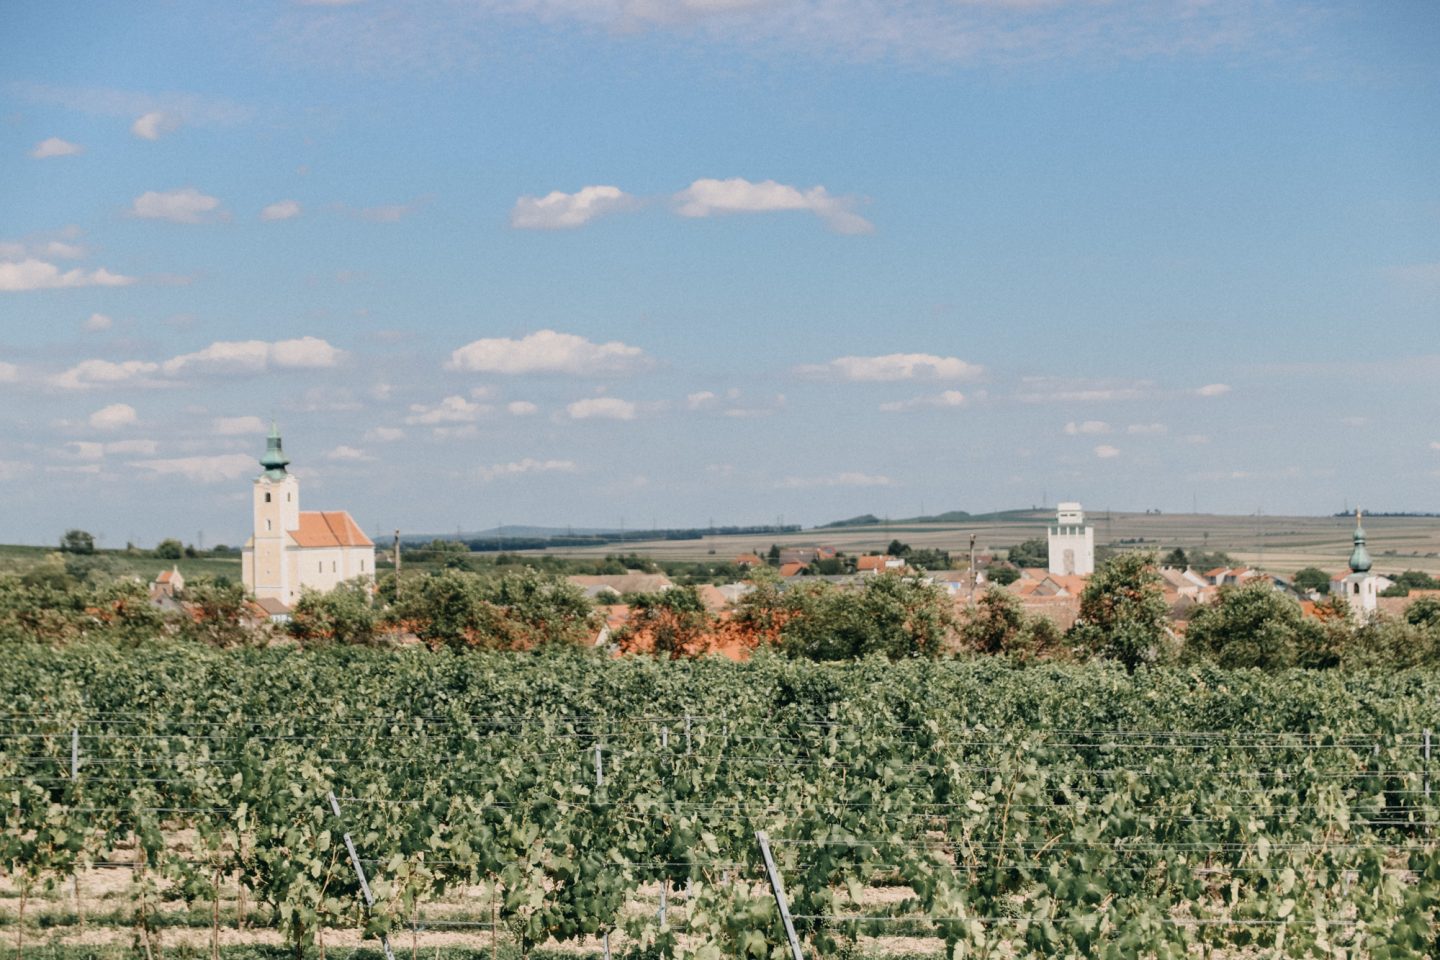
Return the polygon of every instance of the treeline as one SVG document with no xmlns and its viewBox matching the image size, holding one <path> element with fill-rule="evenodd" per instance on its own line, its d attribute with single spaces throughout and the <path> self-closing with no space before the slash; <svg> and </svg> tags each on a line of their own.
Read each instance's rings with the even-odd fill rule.
<svg viewBox="0 0 1440 960">
<path fill-rule="evenodd" d="M 442 538 L 430 542 L 446 542 L 462 545 L 470 551 L 479 553 L 542 549 L 560 547 L 589 547 L 657 540 L 676 541 L 700 540 L 708 536 L 757 535 L 797 534 L 802 528 L 798 525 L 758 525 L 628 530 L 589 534 L 563 534 L 528 536 L 510 536 L 499 534 L 494 536 Z M 410 549 L 410 545 L 402 541 L 402 549 Z M 429 546 L 423 540 L 417 543 L 422 547 Z"/>
</svg>

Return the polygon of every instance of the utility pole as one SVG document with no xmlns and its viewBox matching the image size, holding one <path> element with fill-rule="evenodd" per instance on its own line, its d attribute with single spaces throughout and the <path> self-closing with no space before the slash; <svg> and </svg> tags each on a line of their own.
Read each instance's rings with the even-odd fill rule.
<svg viewBox="0 0 1440 960">
<path fill-rule="evenodd" d="M 970 573 L 970 595 L 969 599 L 973 602 L 974 593 L 978 584 L 978 572 L 976 568 L 976 536 L 973 532 L 970 536 L 969 547 Z"/>
<path fill-rule="evenodd" d="M 396 598 L 398 599 L 400 595 L 401 550 L 400 530 L 398 528 L 394 530 L 393 553 L 393 560 L 396 582 Z"/>
</svg>

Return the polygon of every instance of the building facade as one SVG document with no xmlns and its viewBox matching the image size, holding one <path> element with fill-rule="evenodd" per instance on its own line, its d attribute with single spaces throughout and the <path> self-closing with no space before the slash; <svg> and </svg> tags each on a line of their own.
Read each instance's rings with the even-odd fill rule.
<svg viewBox="0 0 1440 960">
<path fill-rule="evenodd" d="M 1058 503 L 1056 527 L 1048 528 L 1048 573 L 1062 575 L 1091 576 L 1094 572 L 1094 528 L 1085 525 L 1085 517 L 1081 504 L 1074 502 Z"/>
<path fill-rule="evenodd" d="M 1352 553 L 1349 560 L 1350 574 L 1341 580 L 1332 582 L 1332 593 L 1338 584 L 1340 594 L 1350 606 L 1352 616 L 1361 620 L 1369 619 L 1376 613 L 1382 578 L 1372 572 L 1373 563 L 1366 545 L 1366 535 L 1362 525 L 1361 511 L 1357 509 Z"/>
<path fill-rule="evenodd" d="M 258 599 L 277 601 L 287 607 L 292 606 L 305 588 L 326 592 L 346 580 L 375 578 L 375 546 L 346 511 L 301 511 L 298 479 L 287 472 L 290 461 L 284 455 L 279 430 L 272 424 L 265 455 L 259 461 L 264 470 L 252 483 L 252 535 L 242 550 L 242 573 L 246 590 Z"/>
</svg>

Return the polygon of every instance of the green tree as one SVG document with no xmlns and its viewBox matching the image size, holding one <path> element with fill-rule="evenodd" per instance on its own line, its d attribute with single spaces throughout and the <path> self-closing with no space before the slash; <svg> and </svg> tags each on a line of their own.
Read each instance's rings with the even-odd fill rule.
<svg viewBox="0 0 1440 960">
<path fill-rule="evenodd" d="M 93 535 L 86 531 L 79 529 L 71 529 L 66 531 L 61 539 L 60 546 L 61 551 L 66 553 L 86 555 L 95 554 L 95 539 Z"/>
<path fill-rule="evenodd" d="M 181 598 L 187 608 L 180 621 L 179 632 L 181 636 L 219 647 L 232 647 L 262 642 L 265 632 L 253 628 L 244 590 L 238 585 L 209 578 L 197 578 L 187 582 Z"/>
<path fill-rule="evenodd" d="M 1142 664 L 1158 662 L 1167 658 L 1171 637 L 1167 624 L 1168 609 L 1164 599 L 1154 553 L 1128 552 L 1119 554 L 1105 562 L 1092 577 L 1082 593 L 1079 616 L 1069 632 L 1071 642 L 1092 655 L 1119 661 L 1132 671 Z"/>
<path fill-rule="evenodd" d="M 1309 566 L 1296 572 L 1293 579 L 1293 584 L 1297 589 L 1305 591 L 1315 591 L 1321 593 L 1328 593 L 1330 580 L 1330 575 L 1317 567 Z"/>
<path fill-rule="evenodd" d="M 1007 560 L 1016 567 L 1039 568 L 1047 568 L 1049 563 L 1048 546 L 1048 540 L 1041 538 L 1034 538 L 1021 542 L 1007 551 Z"/>
<path fill-rule="evenodd" d="M 370 584 L 362 579 L 340 583 L 330 591 L 318 591 L 306 588 L 294 607 L 288 629 L 291 634 L 304 642 L 332 642 L 346 644 L 373 644 L 376 639 L 377 616 L 372 601 Z"/>
<path fill-rule="evenodd" d="M 1026 618 L 1019 599 L 1007 591 L 992 588 L 986 590 L 962 619 L 959 634 L 962 648 L 979 653 L 998 654 L 1011 649 L 1024 629 Z"/>
<path fill-rule="evenodd" d="M 939 655 L 955 630 L 956 620 L 950 599 L 941 587 L 889 571 L 868 580 L 862 590 L 843 590 L 824 582 L 795 587 L 783 593 L 784 619 L 780 632 L 781 648 L 792 655 L 818 660 L 844 660 L 879 654 L 893 660 Z"/>
<path fill-rule="evenodd" d="M 1019 568 L 1007 563 L 993 563 L 984 571 L 991 582 L 1002 586 L 1012 584 L 1020 578 L 1021 574 Z"/>
<path fill-rule="evenodd" d="M 1422 597 L 1412 602 L 1405 610 L 1405 620 L 1410 624 L 1428 629 L 1440 629 L 1440 599 L 1433 597 Z"/>
<path fill-rule="evenodd" d="M 1190 564 L 1189 559 L 1184 549 L 1180 547 L 1176 547 L 1164 556 L 1160 564 L 1165 567 L 1183 570 L 1188 568 Z"/>
<path fill-rule="evenodd" d="M 1186 661 L 1210 660 L 1225 668 L 1257 667 L 1264 669 L 1280 669 L 1311 661 L 1324 644 L 1320 622 L 1305 618 L 1299 604 L 1264 581 L 1256 581 L 1243 586 L 1222 588 L 1215 603 L 1200 607 L 1190 622 L 1185 639 L 1183 655 Z"/>
<path fill-rule="evenodd" d="M 893 539 L 887 547 L 885 553 L 889 556 L 898 558 L 908 555 L 911 551 L 911 546 L 900 541 L 898 539 Z"/>
<path fill-rule="evenodd" d="M 153 551 L 153 557 L 160 559 L 180 559 L 184 554 L 184 547 L 180 540 L 173 538 L 167 538 L 159 542 Z"/>
</svg>

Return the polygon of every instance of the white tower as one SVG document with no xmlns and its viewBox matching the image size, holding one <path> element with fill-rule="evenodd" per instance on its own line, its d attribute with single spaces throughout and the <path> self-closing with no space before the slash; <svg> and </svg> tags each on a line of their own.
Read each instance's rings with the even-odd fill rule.
<svg viewBox="0 0 1440 960">
<path fill-rule="evenodd" d="M 298 480 L 285 469 L 289 463 L 283 452 L 278 428 L 272 424 L 265 455 L 259 460 L 265 471 L 254 480 L 252 492 L 253 538 L 244 558 L 243 575 L 246 590 L 258 598 L 272 598 L 288 605 L 298 596 L 300 584 L 292 582 L 291 565 L 287 554 L 290 538 L 289 533 L 300 526 Z"/>
<path fill-rule="evenodd" d="M 1088 576 L 1094 574 L 1094 528 L 1085 525 L 1085 516 L 1081 504 L 1074 502 L 1061 502 L 1057 509 L 1057 526 L 1048 529 L 1048 540 L 1049 572 L 1053 574 Z"/>
<path fill-rule="evenodd" d="M 1343 597 L 1350 605 L 1352 616 L 1364 621 L 1374 615 L 1378 607 L 1378 577 L 1372 573 L 1372 561 L 1366 546 L 1366 535 L 1361 523 L 1361 511 L 1357 508 L 1355 530 L 1353 536 L 1353 548 L 1349 563 L 1351 574 L 1342 580 Z"/>
</svg>

